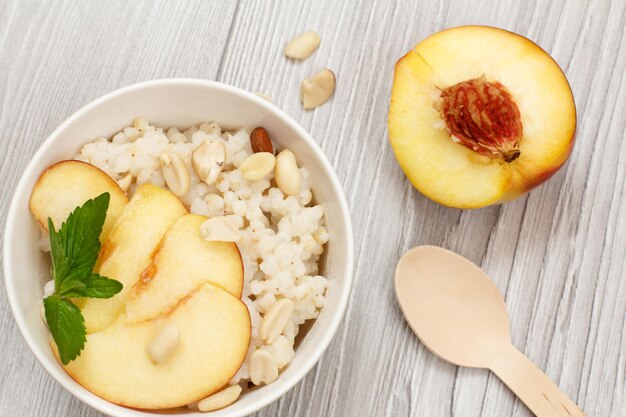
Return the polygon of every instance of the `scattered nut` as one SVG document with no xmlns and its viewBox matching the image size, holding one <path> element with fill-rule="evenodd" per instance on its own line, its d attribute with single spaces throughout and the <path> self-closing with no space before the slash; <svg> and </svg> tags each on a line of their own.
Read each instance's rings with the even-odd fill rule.
<svg viewBox="0 0 626 417">
<path fill-rule="evenodd" d="M 166 184 L 175 195 L 182 196 L 188 192 L 190 187 L 191 181 L 189 172 L 183 160 L 178 154 L 166 152 L 166 153 L 161 154 L 160 158 L 161 168 Z"/>
<path fill-rule="evenodd" d="M 293 340 L 288 339 L 286 336 L 280 334 L 272 344 L 266 344 L 261 346 L 260 348 L 269 352 L 274 358 L 276 362 L 277 367 L 279 370 L 283 368 L 292 361 L 295 355 L 295 352 L 293 348 Z"/>
<path fill-rule="evenodd" d="M 321 40 L 319 35 L 314 31 L 307 31 L 292 39 L 284 48 L 284 53 L 286 57 L 299 60 L 305 59 L 318 49 Z"/>
<path fill-rule="evenodd" d="M 129 173 L 116 181 L 118 185 L 125 193 L 129 190 L 132 183 L 132 179 L 133 179 L 132 175 Z"/>
<path fill-rule="evenodd" d="M 218 216 L 209 219 L 204 222 L 201 227 L 201 233 L 204 239 L 208 241 L 234 242 L 238 241 L 241 237 L 240 233 L 237 227 L 233 224 L 224 216 Z"/>
<path fill-rule="evenodd" d="M 285 195 L 296 196 L 300 193 L 301 187 L 301 175 L 297 165 L 295 157 L 293 153 L 287 149 L 285 149 L 276 156 L 275 179 L 278 186 Z"/>
<path fill-rule="evenodd" d="M 156 364 L 162 364 L 172 355 L 180 343 L 180 334 L 178 326 L 173 323 L 167 323 L 161 328 L 149 343 L 146 348 L 146 352 L 152 361 Z"/>
<path fill-rule="evenodd" d="M 258 128 L 253 129 L 250 135 L 250 141 L 253 152 L 268 152 L 273 154 L 273 146 L 268 134 L 265 129 L 261 127 L 256 127 Z"/>
<path fill-rule="evenodd" d="M 226 150 L 225 145 L 222 141 L 212 140 L 204 140 L 192 153 L 192 166 L 197 175 L 201 180 L 210 185 L 216 181 L 224 166 L 226 155 Z"/>
<path fill-rule="evenodd" d="M 335 89 L 336 79 L 335 74 L 329 69 L 325 69 L 320 72 L 311 78 L 303 80 L 301 84 L 301 99 L 304 109 L 313 109 L 323 104 L 330 99 L 333 94 Z"/>
<path fill-rule="evenodd" d="M 216 410 L 221 409 L 231 404 L 237 400 L 240 395 L 242 391 L 241 386 L 237 385 L 232 385 L 198 402 L 197 409 L 202 412 L 207 412 Z"/>
<path fill-rule="evenodd" d="M 278 337 L 282 333 L 292 314 L 294 309 L 294 304 L 292 300 L 287 298 L 283 298 L 274 303 L 262 319 L 259 329 L 259 336 L 268 344 L 272 344 Z"/>
<path fill-rule="evenodd" d="M 259 152 L 251 155 L 244 160 L 239 167 L 239 169 L 246 180 L 251 181 L 256 181 L 261 179 L 270 173 L 271 173 L 275 166 L 276 159 L 272 153 L 266 152 Z"/>
<path fill-rule="evenodd" d="M 276 380 L 278 376 L 278 369 L 275 361 L 273 357 L 268 351 L 258 349 L 252 355 L 250 361 L 250 378 L 253 384 L 258 385 L 265 384 L 269 384 Z"/>
</svg>

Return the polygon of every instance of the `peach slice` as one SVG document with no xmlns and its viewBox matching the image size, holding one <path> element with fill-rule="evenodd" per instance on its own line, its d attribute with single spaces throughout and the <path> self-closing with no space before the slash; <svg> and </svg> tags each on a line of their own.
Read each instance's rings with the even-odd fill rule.
<svg viewBox="0 0 626 417">
<path fill-rule="evenodd" d="M 183 298 L 203 283 L 209 282 L 224 289 L 237 298 L 241 297 L 244 278 L 244 271 L 240 253 L 235 243 L 229 242 L 211 242 L 204 240 L 200 234 L 200 228 L 207 218 L 199 215 L 188 214 L 181 217 L 170 227 L 153 255 L 151 263 L 143 272 L 130 292 L 125 308 L 127 322 L 137 322 L 155 317 L 171 309 Z"/>
<path fill-rule="evenodd" d="M 75 301 L 84 316 L 87 333 L 93 333 L 103 330 L 113 323 L 122 312 L 136 282 L 140 280 L 140 275 L 152 262 L 152 255 L 170 226 L 183 215 L 187 214 L 187 210 L 177 197 L 169 191 L 151 184 L 143 184 L 135 192 L 129 203 L 122 212 L 102 246 L 96 267 L 99 274 L 121 282 L 125 287 L 117 294 L 109 299 L 91 298 L 79 299 Z"/>
<path fill-rule="evenodd" d="M 126 195 L 118 185 L 114 179 L 96 167 L 84 162 L 72 160 L 65 160 L 48 167 L 42 174 L 34 186 L 29 203 L 30 208 L 35 218 L 42 228 L 47 230 L 47 219 L 51 217 L 56 229 L 60 228 L 62 223 L 66 220 L 71 212 L 77 207 L 105 192 L 110 193 L 110 202 L 101 236 L 103 242 L 116 221 L 129 201 Z"/>
<path fill-rule="evenodd" d="M 388 121 L 390 141 L 399 164 L 413 185 L 426 196 L 444 205 L 461 208 L 476 208 L 508 201 L 521 196 L 553 175 L 567 161 L 572 149 L 576 124 L 576 112 L 573 96 L 567 80 L 557 63 L 541 48 L 525 37 L 500 29 L 481 26 L 464 26 L 445 30 L 428 37 L 396 63 Z"/>
<path fill-rule="evenodd" d="M 184 298 L 167 314 L 148 320 L 129 324 L 122 316 L 113 324 L 100 332 L 89 334 L 81 355 L 64 367 L 71 377 L 88 390 L 111 402 L 129 407 L 145 409 L 157 409 L 178 407 L 204 398 L 219 390 L 230 380 L 240 367 L 246 355 L 251 335 L 251 325 L 248 310 L 242 301 L 219 287 L 205 283 Z M 164 326 L 171 326 L 177 329 L 178 339 L 166 358 L 161 363 L 154 363 L 147 349 Z M 51 338 L 50 343 L 53 350 L 57 355 L 56 346 Z"/>
</svg>

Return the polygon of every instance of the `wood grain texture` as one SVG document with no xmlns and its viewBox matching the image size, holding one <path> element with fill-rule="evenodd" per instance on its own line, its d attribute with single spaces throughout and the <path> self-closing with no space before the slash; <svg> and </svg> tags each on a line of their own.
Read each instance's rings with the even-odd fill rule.
<svg viewBox="0 0 626 417">
<path fill-rule="evenodd" d="M 99 2 L 0 0 L 0 174 L 3 178 L 0 211 L 3 220 L 18 176 L 43 139 L 78 107 L 114 88 L 149 79 L 180 76 L 213 79 L 266 94 L 314 136 L 334 165 L 349 200 L 355 232 L 357 269 L 347 314 L 326 355 L 302 382 L 278 401 L 259 412 L 257 416 L 383 416 L 478 417 L 531 416 L 530 412 L 494 377 L 482 370 L 457 368 L 434 357 L 420 344 L 404 322 L 393 295 L 392 280 L 396 260 L 411 246 L 433 243 L 457 251 L 482 266 L 505 295 L 515 345 L 541 368 L 592 417 L 622 417 L 626 411 L 626 74 L 626 4 L 623 0 L 540 0 L 342 1 L 167 1 Z M 452 210 L 432 203 L 412 188 L 399 169 L 387 141 L 386 116 L 395 61 L 430 32 L 461 24 L 483 24 L 499 26 L 526 35 L 548 50 L 563 67 L 573 88 L 578 110 L 577 143 L 569 163 L 550 181 L 523 198 L 503 206 L 471 211 Z M 0 296 L 0 416 L 97 416 L 101 415 L 74 399 L 48 376 L 27 348 L 13 322 L 4 290 Z M 327 66 L 337 73 L 337 91 L 330 103 L 316 110 L 304 112 L 298 98 L 300 80 Z M 323 39 L 319 50 L 303 63 L 284 60 L 281 48 L 289 38 L 307 29 L 316 29 Z"/>
</svg>

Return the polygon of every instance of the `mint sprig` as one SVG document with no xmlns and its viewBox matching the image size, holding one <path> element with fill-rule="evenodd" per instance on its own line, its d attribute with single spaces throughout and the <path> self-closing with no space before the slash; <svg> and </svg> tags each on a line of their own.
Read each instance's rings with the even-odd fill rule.
<svg viewBox="0 0 626 417">
<path fill-rule="evenodd" d="M 120 282 L 92 273 L 96 263 L 101 244 L 99 239 L 105 219 L 110 199 L 109 193 L 103 193 L 74 210 L 56 232 L 52 219 L 48 218 L 52 264 L 52 275 L 55 286 L 54 293 L 44 299 L 45 316 L 48 326 L 57 346 L 61 362 L 65 365 L 80 355 L 86 341 L 86 331 L 82 314 L 77 306 L 68 299 L 73 298 L 109 298 L 121 291 L 123 286 Z"/>
<path fill-rule="evenodd" d="M 86 341 L 86 331 L 84 323 L 84 319 L 78 307 L 69 300 L 54 294 L 44 298 L 45 315 L 48 326 L 57 346 L 60 358 L 63 364 L 66 365 L 78 356 L 83 349 Z"/>
</svg>

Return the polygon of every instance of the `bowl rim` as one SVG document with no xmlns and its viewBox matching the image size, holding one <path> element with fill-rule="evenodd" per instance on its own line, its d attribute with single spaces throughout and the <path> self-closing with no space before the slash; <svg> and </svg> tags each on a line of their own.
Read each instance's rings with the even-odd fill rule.
<svg viewBox="0 0 626 417">
<path fill-rule="evenodd" d="M 67 379 L 63 379 L 47 366 L 43 355 L 30 334 L 24 317 L 17 313 L 16 288 L 13 280 L 9 279 L 14 270 L 12 248 L 8 237 L 14 235 L 16 227 L 15 219 L 20 208 L 16 202 L 16 197 L 24 192 L 28 178 L 38 162 L 48 150 L 64 130 L 77 121 L 92 109 L 118 96 L 147 88 L 162 86 L 198 86 L 218 90 L 235 95 L 259 105 L 279 118 L 298 133 L 298 140 L 304 140 L 315 153 L 328 177 L 334 192 L 339 198 L 340 215 L 344 236 L 347 256 L 344 266 L 343 277 L 345 281 L 338 298 L 337 311 L 331 317 L 326 330 L 321 333 L 311 355 L 304 358 L 303 362 L 291 379 L 271 390 L 261 400 L 251 404 L 242 410 L 244 416 L 257 411 L 278 399 L 304 378 L 319 360 L 328 347 L 344 317 L 351 292 L 354 268 L 354 252 L 353 231 L 350 213 L 345 195 L 333 167 L 320 147 L 307 131 L 281 109 L 255 94 L 237 87 L 215 81 L 191 78 L 164 78 L 131 84 L 112 91 L 91 101 L 77 110 L 64 121 L 43 141 L 22 172 L 21 177 L 12 195 L 5 221 L 3 244 L 3 269 L 6 292 L 13 317 L 24 340 L 39 363 L 64 389 L 87 405 L 110 416 L 119 417 L 127 414 L 109 406 L 120 407 L 129 411 L 128 415 L 135 415 L 132 408 L 123 407 L 97 396 L 81 386 L 77 388 L 69 384 Z M 151 414 L 150 410 L 144 410 L 146 417 Z"/>
</svg>

